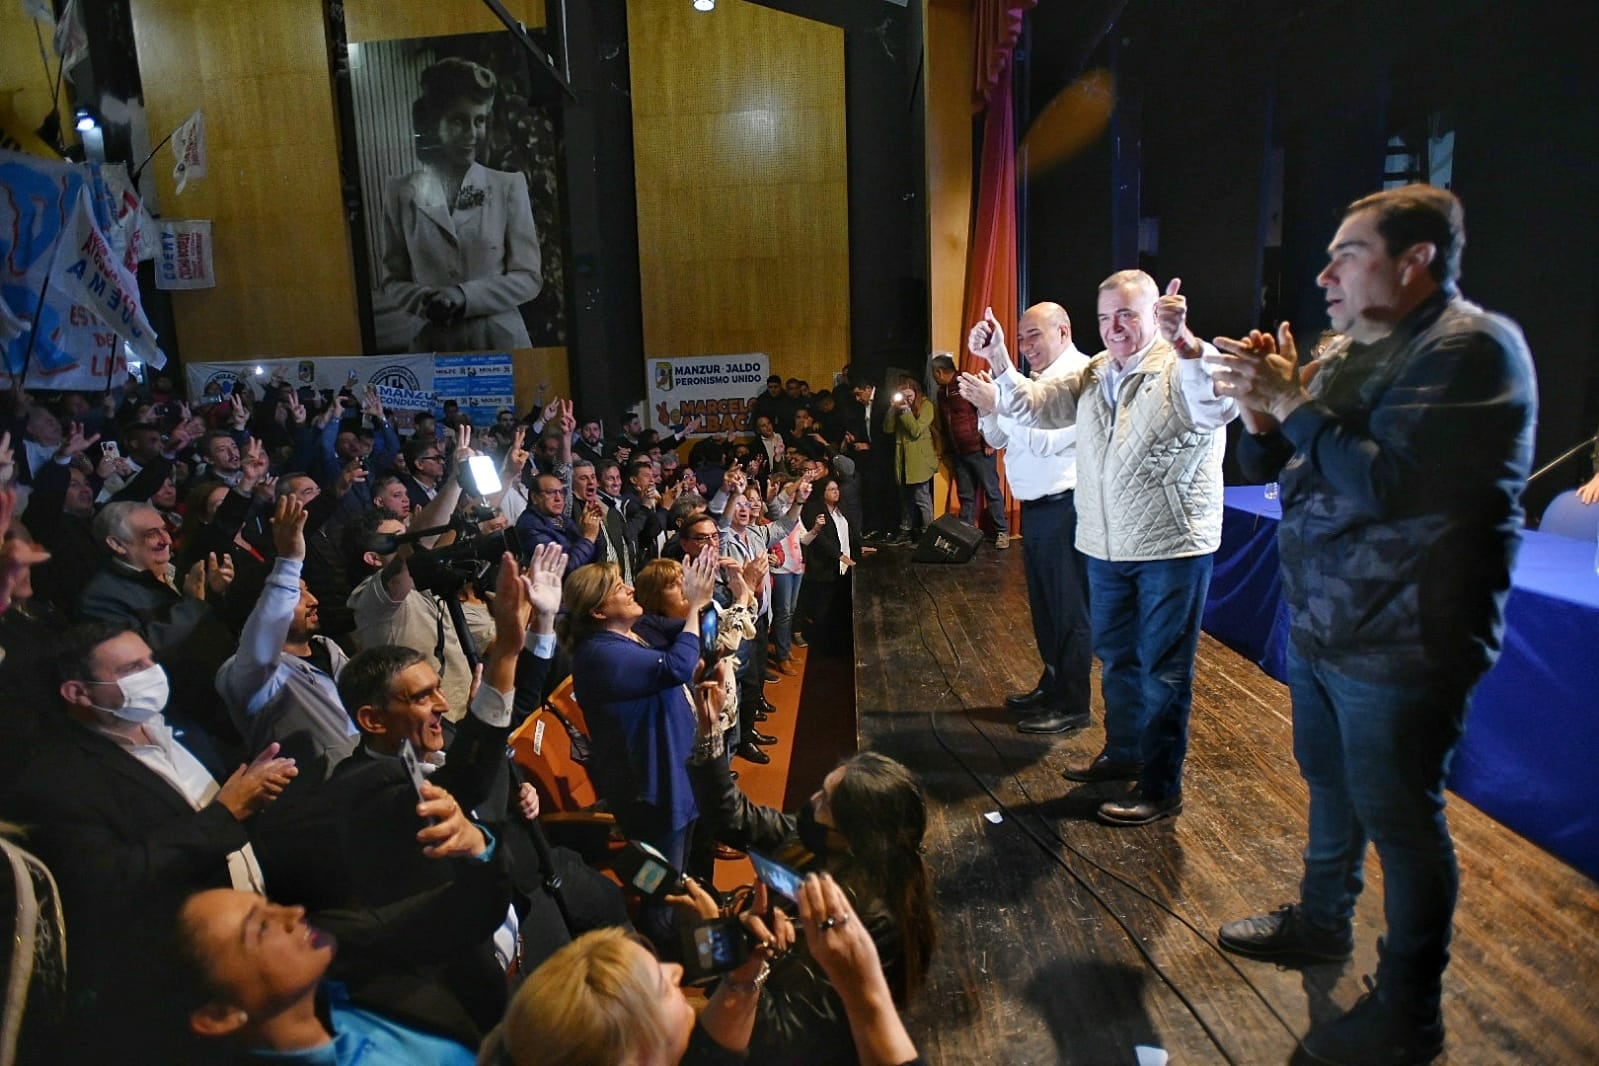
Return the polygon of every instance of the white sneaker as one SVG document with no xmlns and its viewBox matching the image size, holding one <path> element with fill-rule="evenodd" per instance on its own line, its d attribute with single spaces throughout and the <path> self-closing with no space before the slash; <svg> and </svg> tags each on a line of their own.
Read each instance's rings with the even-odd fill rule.
<svg viewBox="0 0 1599 1066">
<path fill-rule="evenodd" d="M 1001 532 L 996 535 L 995 546 L 996 550 L 1003 550 L 1008 548 L 1010 543 L 1010 539 L 1007 533 Z"/>
</svg>

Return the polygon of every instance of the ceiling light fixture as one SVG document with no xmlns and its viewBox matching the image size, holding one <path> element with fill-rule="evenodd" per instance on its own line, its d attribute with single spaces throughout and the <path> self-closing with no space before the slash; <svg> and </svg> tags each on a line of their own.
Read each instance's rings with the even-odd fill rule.
<svg viewBox="0 0 1599 1066">
<path fill-rule="evenodd" d="M 697 11 L 704 12 L 708 12 L 714 10 L 716 4 L 716 0 L 693 0 L 693 6 Z"/>
</svg>

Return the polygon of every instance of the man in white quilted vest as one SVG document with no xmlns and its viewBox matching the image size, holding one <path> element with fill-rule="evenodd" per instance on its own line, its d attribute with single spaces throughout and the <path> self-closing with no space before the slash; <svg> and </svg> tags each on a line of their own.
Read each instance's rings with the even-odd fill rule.
<svg viewBox="0 0 1599 1066">
<path fill-rule="evenodd" d="M 1106 711 L 1106 747 L 1090 761 L 1064 771 L 1070 781 L 1135 780 L 1131 794 L 1098 807 L 1099 820 L 1112 825 L 1140 825 L 1177 814 L 1182 806 L 1181 777 L 1187 742 L 1195 655 L 1214 553 L 1219 546 L 1222 521 L 1224 426 L 1238 414 L 1234 400 L 1217 396 L 1203 356 L 1215 352 L 1188 329 L 1186 301 L 1175 278 L 1163 296 L 1149 274 L 1132 269 L 1111 274 L 1098 288 L 1098 327 L 1106 348 L 1076 373 L 1030 381 L 1011 364 L 999 324 L 990 310 L 968 335 L 969 350 L 990 364 L 1000 412 L 1030 426 L 1078 429 L 1077 549 L 1087 558 L 1091 626 Z M 963 374 L 962 391 L 969 398 L 982 392 L 982 380 Z"/>
</svg>

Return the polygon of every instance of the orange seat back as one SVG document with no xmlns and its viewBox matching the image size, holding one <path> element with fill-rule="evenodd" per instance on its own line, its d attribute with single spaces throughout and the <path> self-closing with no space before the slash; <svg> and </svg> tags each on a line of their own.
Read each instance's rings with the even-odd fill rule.
<svg viewBox="0 0 1599 1066">
<path fill-rule="evenodd" d="M 568 678 L 552 694 L 546 706 L 533 713 L 510 737 L 509 742 L 515 761 L 525 769 L 540 794 L 542 808 L 547 812 L 579 812 L 592 807 L 599 798 L 585 767 L 573 757 L 573 740 L 567 728 L 569 724 L 581 733 L 584 728 L 581 712 L 571 696 L 571 682 Z"/>
</svg>

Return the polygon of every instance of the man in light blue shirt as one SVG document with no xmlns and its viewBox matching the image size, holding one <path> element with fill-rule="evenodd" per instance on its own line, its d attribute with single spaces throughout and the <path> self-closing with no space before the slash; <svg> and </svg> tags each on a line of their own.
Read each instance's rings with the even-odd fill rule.
<svg viewBox="0 0 1599 1066">
<path fill-rule="evenodd" d="M 217 672 L 216 686 L 238 731 L 257 749 L 275 741 L 317 780 L 350 754 L 360 733 L 339 699 L 336 681 L 348 658 L 336 643 L 317 635 L 318 603 L 301 576 L 306 550 L 304 535 L 306 513 L 300 500 L 291 495 L 279 498 L 271 526 L 278 556 L 241 633 L 239 649 Z"/>
<path fill-rule="evenodd" d="M 472 1066 L 476 1053 L 460 1042 L 406 1024 L 390 1015 L 353 1002 L 342 984 L 322 980 L 336 953 L 335 938 L 305 923 L 304 908 L 279 906 L 258 895 L 231 889 L 214 889 L 191 896 L 178 915 L 178 939 L 193 985 L 187 1004 L 191 1031 L 204 1038 L 230 1038 L 252 1059 L 326 1066 L 409 1066 L 420 1062 L 444 1066 Z M 450 821 L 430 828 L 460 830 L 487 854 L 486 840 L 442 790 L 437 790 L 439 809 L 456 806 Z M 319 999 L 327 1006 L 326 1021 L 318 1011 Z"/>
</svg>

